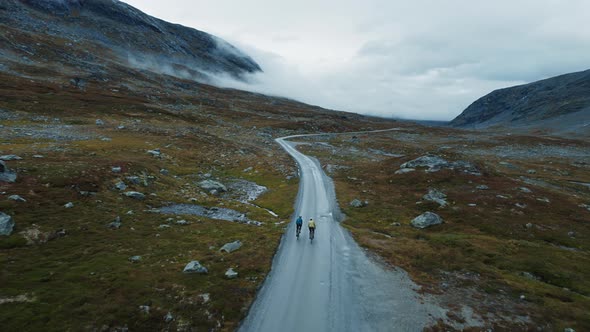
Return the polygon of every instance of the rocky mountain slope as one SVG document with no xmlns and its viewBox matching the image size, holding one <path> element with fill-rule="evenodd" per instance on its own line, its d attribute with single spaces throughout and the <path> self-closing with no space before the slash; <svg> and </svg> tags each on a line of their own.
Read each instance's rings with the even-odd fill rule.
<svg viewBox="0 0 590 332">
<path fill-rule="evenodd" d="M 451 122 L 451 126 L 465 128 L 484 128 L 494 126 L 501 126 L 517 128 L 544 128 L 559 132 L 565 132 L 590 133 L 590 70 L 567 74 L 519 86 L 496 90 L 474 102 Z"/>
<path fill-rule="evenodd" d="M 41 40 L 35 43 L 21 43 L 11 29 L 18 28 L 18 35 L 26 34 L 58 39 L 61 47 L 55 49 L 54 56 L 61 58 L 62 63 L 90 69 L 94 73 L 100 73 L 109 63 L 114 61 L 133 66 L 178 76 L 204 79 L 207 74 L 226 74 L 239 78 L 245 74 L 262 70 L 258 64 L 236 48 L 221 39 L 204 32 L 176 24 L 172 24 L 150 16 L 120 1 L 102 0 L 7 0 L 0 2 L 0 21 L 7 30 L 2 35 L 4 44 L 25 53 L 25 55 L 19 55 L 4 49 L 2 55 L 13 62 L 31 64 L 47 45 Z M 110 54 L 106 56 L 90 49 L 85 44 L 91 44 L 96 48 L 106 49 Z M 86 48 L 80 55 L 71 51 Z"/>
</svg>

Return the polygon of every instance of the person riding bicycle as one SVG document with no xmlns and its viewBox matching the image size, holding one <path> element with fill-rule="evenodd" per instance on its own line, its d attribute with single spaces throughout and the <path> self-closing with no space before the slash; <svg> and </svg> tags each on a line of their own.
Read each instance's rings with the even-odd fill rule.
<svg viewBox="0 0 590 332">
<path fill-rule="evenodd" d="M 302 218 L 300 215 L 296 220 L 296 233 L 297 237 L 298 237 L 301 231 L 302 226 L 303 222 Z"/>
<path fill-rule="evenodd" d="M 314 238 L 316 225 L 314 220 L 311 217 L 308 223 L 309 233 L 310 239 L 312 239 Z"/>
</svg>

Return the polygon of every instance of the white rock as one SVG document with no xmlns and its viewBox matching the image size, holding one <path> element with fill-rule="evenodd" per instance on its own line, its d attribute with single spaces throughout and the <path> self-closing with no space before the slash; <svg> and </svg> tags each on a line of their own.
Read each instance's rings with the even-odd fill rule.
<svg viewBox="0 0 590 332">
<path fill-rule="evenodd" d="M 26 199 L 25 199 L 19 195 L 12 195 L 7 198 L 10 200 L 12 200 L 18 202 L 26 202 Z"/>
<path fill-rule="evenodd" d="M 209 270 L 205 267 L 201 265 L 199 261 L 192 261 L 187 264 L 183 270 L 183 273 L 190 273 L 207 274 Z"/>
<path fill-rule="evenodd" d="M 238 272 L 234 271 L 233 268 L 229 268 L 225 273 L 225 276 L 229 279 L 233 279 L 238 277 Z"/>
</svg>

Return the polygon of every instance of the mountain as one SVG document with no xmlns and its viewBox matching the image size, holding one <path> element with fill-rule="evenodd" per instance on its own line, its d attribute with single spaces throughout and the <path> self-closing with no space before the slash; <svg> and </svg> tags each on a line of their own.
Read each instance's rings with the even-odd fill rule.
<svg viewBox="0 0 590 332">
<path fill-rule="evenodd" d="M 55 55 L 60 56 L 63 63 L 77 62 L 78 66 L 93 71 L 101 68 L 87 68 L 93 65 L 105 65 L 105 57 L 112 61 L 116 60 L 137 67 L 188 78 L 206 79 L 209 74 L 224 74 L 239 78 L 246 74 L 261 71 L 260 66 L 248 56 L 222 39 L 198 30 L 171 23 L 152 17 L 125 3 L 114 0 L 3 0 L 0 4 L 0 20 L 6 28 L 1 35 L 7 45 L 16 46 L 30 54 L 25 59 L 12 56 L 12 60 L 16 62 L 27 63 L 30 58 L 42 52 L 45 45 L 42 40 L 34 43 L 19 43 L 14 36 L 25 34 L 36 36 L 46 36 L 50 39 L 59 38 L 63 52 Z M 87 51 L 81 58 L 69 53 L 72 48 L 83 47 L 90 48 L 88 44 L 92 44 L 98 52 Z M 12 55 L 4 50 L 3 56 Z"/>
<path fill-rule="evenodd" d="M 573 132 L 577 133 L 590 132 L 590 70 L 562 75 L 523 85 L 496 90 L 474 102 L 449 124 L 452 126 L 466 128 L 484 128 L 494 126 L 529 129 L 546 129 L 558 132 Z"/>
</svg>

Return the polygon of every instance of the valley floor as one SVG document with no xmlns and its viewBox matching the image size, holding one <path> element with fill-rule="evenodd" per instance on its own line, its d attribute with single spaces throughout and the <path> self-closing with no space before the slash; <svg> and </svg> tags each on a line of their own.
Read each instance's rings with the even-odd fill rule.
<svg viewBox="0 0 590 332">
<path fill-rule="evenodd" d="M 390 132 L 309 137 L 301 150 L 320 159 L 323 167 L 334 179 L 340 207 L 346 215 L 344 223 L 359 243 L 392 264 L 408 271 L 414 280 L 423 286 L 423 291 L 434 295 L 443 306 L 452 309 L 446 314 L 452 321 L 470 324 L 473 329 L 562 331 L 565 327 L 583 331 L 589 328 L 590 286 L 586 277 L 590 269 L 589 243 L 590 235 L 590 144 L 586 141 L 543 136 L 505 135 L 500 133 L 459 131 L 446 128 L 400 127 Z M 443 224 L 420 229 L 411 226 L 411 220 L 426 212 L 434 212 L 442 218 Z M 441 320 L 432 330 L 454 329 Z"/>
</svg>

